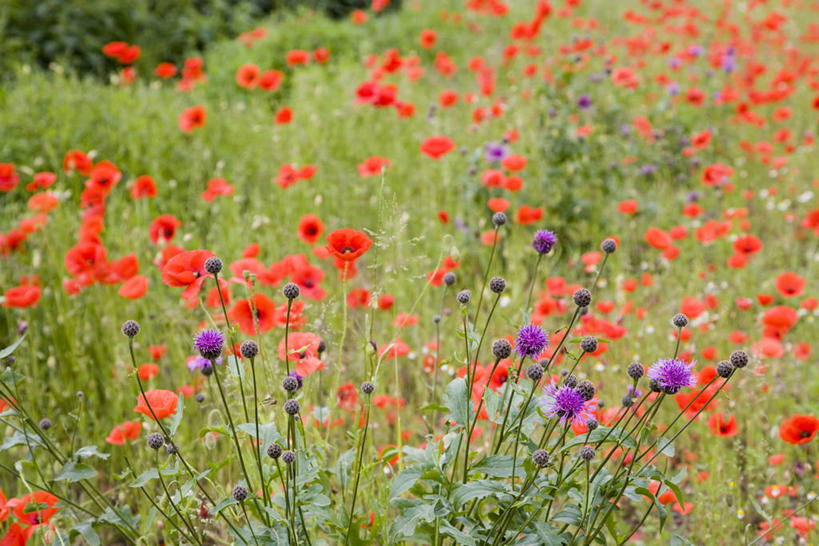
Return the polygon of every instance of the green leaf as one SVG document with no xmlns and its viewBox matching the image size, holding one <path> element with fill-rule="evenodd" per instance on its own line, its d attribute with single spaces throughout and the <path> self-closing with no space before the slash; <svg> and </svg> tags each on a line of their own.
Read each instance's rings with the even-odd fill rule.
<svg viewBox="0 0 819 546">
<path fill-rule="evenodd" d="M 109 458 L 111 454 L 100 452 L 96 445 L 90 445 L 81 447 L 74 453 L 74 457 L 79 460 L 80 460 L 92 457 L 98 457 L 105 460 Z"/>
<path fill-rule="evenodd" d="M 261 449 L 266 449 L 267 446 L 277 442 L 281 441 L 282 437 L 280 433 L 278 433 L 275 422 L 272 421 L 264 424 L 259 424 L 259 435 L 262 441 Z M 238 429 L 250 435 L 251 437 L 256 438 L 256 425 L 253 423 L 242 423 L 237 426 Z"/>
<path fill-rule="evenodd" d="M 565 506 L 563 510 L 550 519 L 557 522 L 566 523 L 572 525 L 577 525 L 581 522 L 582 515 L 578 506 L 571 504 Z"/>
<path fill-rule="evenodd" d="M 217 515 L 225 508 L 239 503 L 231 496 L 226 498 L 216 505 L 211 512 L 211 515 L 215 517 Z"/>
<path fill-rule="evenodd" d="M 494 455 L 483 459 L 471 468 L 477 474 L 483 474 L 497 478 L 509 478 L 512 474 L 514 458 L 510 455 Z"/>
<path fill-rule="evenodd" d="M 101 543 L 99 536 L 93 528 L 93 520 L 86 521 L 76 524 L 69 532 L 69 538 L 72 540 L 78 535 L 82 536 L 85 541 L 91 546 L 99 546 Z"/>
<path fill-rule="evenodd" d="M 424 469 L 419 466 L 413 466 L 399 473 L 392 482 L 389 495 L 390 499 L 397 497 L 412 487 L 424 473 Z"/>
<path fill-rule="evenodd" d="M 464 426 L 467 421 L 468 407 L 468 401 L 466 381 L 462 378 L 457 378 L 449 383 L 446 390 L 445 397 L 445 405 L 450 413 L 449 417 L 459 425 Z"/>
<path fill-rule="evenodd" d="M 176 411 L 171 418 L 168 425 L 169 429 L 169 433 L 171 437 L 175 434 L 182 420 L 183 415 L 184 411 L 184 396 L 180 393 L 178 396 L 178 401 Z"/>
<path fill-rule="evenodd" d="M 390 529 L 390 536 L 394 539 L 413 535 L 419 522 L 423 520 L 431 523 L 435 518 L 433 505 L 422 501 L 416 501 L 403 508 L 399 515 L 394 519 Z"/>
<path fill-rule="evenodd" d="M 430 403 L 415 410 L 420 412 L 427 411 L 442 412 L 447 410 L 448 408 L 444 406 L 434 403 Z"/>
<path fill-rule="evenodd" d="M 19 338 L 15 342 L 1 350 L 0 351 L 0 359 L 3 359 L 9 356 L 13 353 L 26 337 L 25 333 Z"/>
<path fill-rule="evenodd" d="M 454 491 L 452 499 L 456 507 L 460 507 L 469 502 L 480 497 L 494 496 L 505 491 L 505 485 L 501 482 L 490 480 L 478 480 L 476 481 L 460 485 Z"/>
<path fill-rule="evenodd" d="M 456 544 L 472 546 L 477 544 L 476 540 L 471 535 L 459 530 L 444 519 L 439 519 L 439 530 L 442 535 L 448 536 L 453 539 Z"/>
<path fill-rule="evenodd" d="M 24 376 L 14 371 L 11 367 L 7 367 L 0 375 L 0 382 L 11 385 L 15 385 L 24 379 Z"/>
<path fill-rule="evenodd" d="M 17 446 L 30 444 L 33 447 L 43 445 L 37 436 L 29 435 L 27 437 L 25 433 L 18 431 L 6 438 L 0 446 L 0 452 Z"/>
<path fill-rule="evenodd" d="M 673 534 L 670 540 L 669 546 L 693 546 L 695 545 L 686 538 L 679 535 Z"/>
<path fill-rule="evenodd" d="M 601 426 L 589 434 L 585 433 L 575 437 L 571 440 L 565 443 L 561 449 L 563 451 L 579 445 L 601 442 L 612 428 Z M 615 442 L 620 443 L 630 448 L 635 448 L 636 446 L 633 439 L 622 429 L 618 429 L 610 433 L 604 443 Z"/>
<path fill-rule="evenodd" d="M 155 468 L 151 468 L 138 476 L 133 482 L 129 484 L 129 487 L 134 488 L 142 487 L 151 481 L 158 478 L 159 474 Z"/>
<path fill-rule="evenodd" d="M 64 481 L 75 482 L 87 479 L 95 478 L 97 474 L 97 470 L 87 465 L 73 461 L 68 461 L 63 467 L 57 476 L 53 477 L 54 481 Z"/>
</svg>

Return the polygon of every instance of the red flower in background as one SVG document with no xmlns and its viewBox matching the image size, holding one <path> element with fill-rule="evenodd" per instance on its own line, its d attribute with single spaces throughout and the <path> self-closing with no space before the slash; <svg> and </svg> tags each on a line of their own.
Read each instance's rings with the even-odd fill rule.
<svg viewBox="0 0 819 546">
<path fill-rule="evenodd" d="M 419 147 L 422 153 L 435 160 L 439 160 L 443 156 L 455 149 L 455 143 L 447 137 L 441 136 L 435 136 L 427 138 Z"/>
<path fill-rule="evenodd" d="M 38 286 L 30 285 L 22 285 L 7 290 L 4 295 L 3 307 L 7 307 L 24 308 L 34 306 L 39 300 L 41 296 L 41 290 Z"/>
<path fill-rule="evenodd" d="M 162 269 L 162 280 L 164 284 L 174 287 L 185 287 L 181 297 L 188 299 L 196 296 L 207 278 L 212 277 L 204 269 L 205 261 L 215 255 L 209 250 L 194 250 L 192 251 L 183 251 L 170 258 Z"/>
<path fill-rule="evenodd" d="M 319 217 L 313 214 L 305 214 L 300 220 L 298 224 L 298 237 L 308 244 L 312 245 L 315 244 L 324 231 L 324 226 Z"/>
<path fill-rule="evenodd" d="M 245 334 L 251 336 L 266 332 L 274 328 L 277 323 L 277 311 L 275 303 L 263 294 L 258 293 L 253 296 L 251 300 L 243 299 L 237 300 L 233 307 L 228 311 L 228 316 L 230 320 L 238 323 L 240 331 Z M 256 322 L 258 322 L 258 331 L 257 333 Z"/>
<path fill-rule="evenodd" d="M 178 398 L 177 394 L 169 390 L 157 389 L 146 391 L 145 395 L 139 394 L 138 403 L 134 411 L 152 418 L 155 415 L 157 419 L 162 419 L 175 414 L 178 402 Z"/>
<path fill-rule="evenodd" d="M 338 230 L 328 234 L 326 238 L 328 242 L 327 249 L 334 257 L 345 262 L 351 262 L 356 260 L 369 250 L 372 245 L 372 240 L 363 232 L 347 228 Z"/>
<path fill-rule="evenodd" d="M 805 287 L 806 283 L 805 279 L 793 272 L 785 272 L 777 277 L 775 283 L 776 288 L 783 297 L 787 298 L 801 295 Z"/>
<path fill-rule="evenodd" d="M 779 432 L 780 438 L 784 441 L 795 445 L 808 443 L 814 438 L 819 430 L 819 419 L 811 415 L 795 414 L 781 424 Z"/>
<path fill-rule="evenodd" d="M 157 244 L 171 241 L 175 235 L 177 228 L 183 224 L 174 215 L 161 215 L 152 221 L 149 228 L 149 236 L 152 243 Z"/>
<path fill-rule="evenodd" d="M 185 133 L 189 133 L 196 129 L 203 127 L 206 121 L 206 111 L 204 107 L 205 106 L 197 105 L 186 109 L 179 115 L 178 124 L 179 128 Z"/>
<path fill-rule="evenodd" d="M 708 420 L 708 425 L 711 431 L 715 436 L 730 437 L 739 433 L 735 416 L 731 415 L 725 416 L 721 413 L 713 413 Z"/>
<path fill-rule="evenodd" d="M 105 441 L 111 444 L 118 445 L 124 445 L 125 439 L 132 441 L 137 440 L 141 433 L 142 425 L 140 421 L 125 421 L 112 429 Z"/>
</svg>

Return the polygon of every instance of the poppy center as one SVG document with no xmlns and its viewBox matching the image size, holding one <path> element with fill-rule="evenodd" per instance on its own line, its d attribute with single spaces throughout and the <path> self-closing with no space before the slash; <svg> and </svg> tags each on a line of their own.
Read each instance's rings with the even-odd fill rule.
<svg viewBox="0 0 819 546">
<path fill-rule="evenodd" d="M 809 431 L 805 430 L 804 430 L 800 432 L 800 438 L 807 438 L 811 435 Z"/>
<path fill-rule="evenodd" d="M 342 248 L 341 253 L 344 254 L 349 253 L 347 252 L 354 253 L 355 251 L 355 249 L 353 247 L 349 246 L 344 246 L 346 247 Z"/>
</svg>

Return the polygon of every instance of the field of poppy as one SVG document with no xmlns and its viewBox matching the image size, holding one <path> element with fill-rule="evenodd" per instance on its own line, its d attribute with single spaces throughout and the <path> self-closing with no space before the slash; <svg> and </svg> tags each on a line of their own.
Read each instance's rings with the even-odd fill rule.
<svg viewBox="0 0 819 546">
<path fill-rule="evenodd" d="M 812 0 L 531 0 L 410 0 L 388 11 L 389 0 L 377 0 L 339 21 L 305 9 L 276 12 L 237 36 L 158 64 L 141 56 L 143 44 L 98 36 L 111 71 L 105 80 L 53 63 L 46 69 L 19 62 L 0 81 L 0 545 L 48 544 L 812 544 L 819 540 L 819 450 L 819 375 L 816 371 L 819 259 L 819 2 Z"/>
</svg>

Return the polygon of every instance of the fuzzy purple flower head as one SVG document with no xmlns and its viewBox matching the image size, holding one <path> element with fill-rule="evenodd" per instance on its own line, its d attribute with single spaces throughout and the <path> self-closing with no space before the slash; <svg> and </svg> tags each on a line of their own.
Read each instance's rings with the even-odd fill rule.
<svg viewBox="0 0 819 546">
<path fill-rule="evenodd" d="M 199 332 L 194 339 L 194 348 L 205 358 L 211 360 L 215 359 L 221 355 L 223 345 L 225 339 L 223 334 L 217 330 L 211 329 L 206 329 Z"/>
<path fill-rule="evenodd" d="M 190 371 L 202 370 L 206 370 L 212 367 L 211 361 L 201 356 L 196 356 L 191 358 L 187 362 L 187 366 Z M 222 362 L 222 358 L 220 357 L 215 359 L 215 363 L 219 366 Z"/>
<path fill-rule="evenodd" d="M 485 157 L 486 161 L 491 163 L 498 162 L 502 161 L 507 155 L 508 151 L 507 147 L 501 144 L 495 142 L 491 142 L 486 144 L 485 149 Z"/>
<path fill-rule="evenodd" d="M 538 230 L 535 234 L 532 243 L 532 247 L 540 254 L 545 254 L 551 251 L 557 243 L 557 237 L 553 232 L 546 230 Z"/>
<path fill-rule="evenodd" d="M 597 402 L 594 398 L 590 400 L 586 401 L 583 396 L 577 389 L 565 385 L 561 386 L 552 383 L 544 387 L 545 396 L 540 398 L 540 404 L 545 414 L 551 417 L 558 417 L 562 424 L 572 424 L 576 419 L 585 422 L 592 418 L 597 408 Z"/>
<path fill-rule="evenodd" d="M 548 346 L 549 342 L 548 337 L 544 331 L 537 325 L 528 325 L 521 328 L 518 333 L 515 343 L 515 350 L 518 355 L 522 357 L 527 357 L 534 359 L 542 353 Z"/>
<path fill-rule="evenodd" d="M 683 361 L 675 359 L 660 359 L 650 367 L 647 373 L 648 377 L 657 381 L 665 394 L 675 394 L 685 387 L 694 387 L 697 383 L 697 379 L 692 370 L 694 362 L 688 364 Z"/>
</svg>

